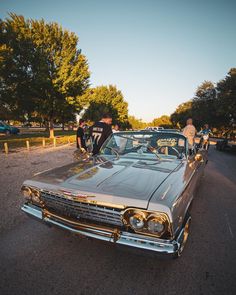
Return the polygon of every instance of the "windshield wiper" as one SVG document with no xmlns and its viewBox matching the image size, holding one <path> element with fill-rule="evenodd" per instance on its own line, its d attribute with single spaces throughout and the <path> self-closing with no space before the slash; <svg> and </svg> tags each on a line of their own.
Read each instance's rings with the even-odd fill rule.
<svg viewBox="0 0 236 295">
<path fill-rule="evenodd" d="M 157 150 L 151 145 L 149 144 L 146 146 L 149 151 L 151 151 L 154 155 L 155 153 L 155 155 L 161 162 L 162 158 L 158 155 Z"/>
<path fill-rule="evenodd" d="M 152 153 L 155 154 L 155 155 L 158 159 L 159 160 L 161 161 L 162 159 L 158 154 L 155 148 L 149 144 L 145 145 L 143 144 L 141 144 L 137 146 L 132 148 L 131 151 L 137 151 L 141 149 L 143 147 L 147 149 Z"/>
</svg>

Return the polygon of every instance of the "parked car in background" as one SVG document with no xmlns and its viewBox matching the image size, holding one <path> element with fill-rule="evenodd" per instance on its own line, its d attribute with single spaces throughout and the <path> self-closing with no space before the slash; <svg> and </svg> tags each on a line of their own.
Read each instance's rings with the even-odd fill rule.
<svg viewBox="0 0 236 295">
<path fill-rule="evenodd" d="M 20 131 L 17 127 L 11 126 L 2 121 L 0 121 L 0 133 L 6 134 L 7 135 L 14 134 L 18 134 Z"/>
<path fill-rule="evenodd" d="M 63 126 L 63 124 L 59 123 L 55 124 L 57 123 L 53 124 L 53 127 L 56 128 L 62 128 Z"/>
<path fill-rule="evenodd" d="M 62 167 L 43 172 L 24 182 L 21 190 L 25 200 L 22 210 L 30 216 L 34 217 L 41 221 L 78 234 L 129 247 L 133 249 L 140 249 L 177 257 L 182 253 L 188 238 L 191 218 L 190 209 L 200 179 L 207 160 L 207 154 L 205 150 L 189 155 L 187 139 L 181 133 L 171 132 L 136 131 L 138 132 L 123 132 L 113 133 L 102 146 L 100 153 L 96 156 L 87 155 L 77 161 Z"/>
<path fill-rule="evenodd" d="M 157 131 L 166 132 L 174 132 L 181 133 L 183 132 L 179 129 L 163 129 L 165 128 L 159 130 Z"/>
<path fill-rule="evenodd" d="M 229 150 L 236 151 L 236 130 L 234 129 L 235 130 L 231 130 L 227 131 L 224 135 L 224 138 L 220 139 L 217 140 L 216 147 L 217 150 L 222 151 Z"/>
<path fill-rule="evenodd" d="M 147 127 L 146 130 L 155 131 L 163 130 L 165 128 L 163 127 Z"/>
</svg>

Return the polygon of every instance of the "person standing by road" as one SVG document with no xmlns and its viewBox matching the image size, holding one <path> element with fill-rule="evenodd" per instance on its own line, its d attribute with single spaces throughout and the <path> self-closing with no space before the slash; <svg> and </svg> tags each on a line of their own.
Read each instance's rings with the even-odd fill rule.
<svg viewBox="0 0 236 295">
<path fill-rule="evenodd" d="M 85 137 L 84 130 L 85 120 L 81 119 L 79 121 L 79 126 L 77 130 L 76 137 L 77 148 L 81 150 L 82 151 L 87 150 L 86 144 L 85 141 Z"/>
<path fill-rule="evenodd" d="M 183 132 L 183 134 L 188 140 L 189 151 L 190 153 L 191 154 L 194 148 L 195 141 L 196 129 L 193 124 L 193 122 L 192 118 L 188 118 L 190 119 L 187 119 L 185 129 L 184 127 L 182 134 Z"/>
<path fill-rule="evenodd" d="M 209 125 L 207 124 L 205 124 L 203 129 L 200 132 L 201 137 L 199 146 L 207 150 L 209 149 L 210 141 L 209 143 L 209 138 L 212 133 L 210 128 L 209 130 Z"/>
<path fill-rule="evenodd" d="M 212 134 L 212 132 L 210 128 L 209 130 L 209 125 L 207 124 L 205 124 L 204 127 L 200 132 L 200 134 L 207 134 L 208 135 Z"/>
<path fill-rule="evenodd" d="M 112 134 L 112 130 L 111 126 L 112 122 L 112 118 L 110 114 L 104 114 L 99 122 L 97 122 L 92 126 L 90 128 L 90 136 L 92 137 L 93 147 L 93 155 L 99 154 L 98 153 L 102 145 L 108 137 Z"/>
</svg>

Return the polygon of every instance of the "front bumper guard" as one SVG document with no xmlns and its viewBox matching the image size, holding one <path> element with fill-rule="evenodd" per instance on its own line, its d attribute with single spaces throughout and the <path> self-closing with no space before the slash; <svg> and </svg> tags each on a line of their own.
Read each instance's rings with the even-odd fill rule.
<svg viewBox="0 0 236 295">
<path fill-rule="evenodd" d="M 25 204 L 20 208 L 30 216 L 45 222 L 48 224 L 54 225 L 74 233 L 85 236 L 105 241 L 136 248 L 143 249 L 165 254 L 176 254 L 180 248 L 180 243 L 183 232 L 181 231 L 177 239 L 172 241 L 159 239 L 159 238 L 145 236 L 138 234 L 121 231 L 116 229 L 112 229 L 105 227 L 98 226 L 85 224 L 79 222 L 75 222 L 62 217 L 51 213 L 38 207 L 27 204 Z"/>
</svg>

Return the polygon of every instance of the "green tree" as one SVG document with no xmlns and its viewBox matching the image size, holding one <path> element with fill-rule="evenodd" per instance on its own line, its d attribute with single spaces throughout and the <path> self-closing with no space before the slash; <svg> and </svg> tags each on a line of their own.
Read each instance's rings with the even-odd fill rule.
<svg viewBox="0 0 236 295">
<path fill-rule="evenodd" d="M 158 127 L 170 128 L 172 127 L 172 123 L 170 119 L 170 116 L 165 115 L 161 115 L 163 116 L 156 118 L 152 121 L 152 125 Z"/>
<path fill-rule="evenodd" d="M 25 21 L 23 17 L 12 15 L 12 19 L 6 19 L 6 21 L 0 20 L 0 103 L 1 107 L 5 106 L 10 111 L 12 119 L 23 119 L 25 114 L 31 113 L 35 106 L 33 100 L 31 99 L 32 95 L 33 70 L 32 67 L 35 54 L 33 43 L 30 37 L 29 22 Z M 12 21 L 14 17 L 15 21 Z"/>
<path fill-rule="evenodd" d="M 202 127 L 206 122 L 213 128 L 222 129 L 222 130 L 226 129 L 231 128 L 236 125 L 236 68 L 232 68 L 229 72 L 225 78 L 218 82 L 216 88 L 211 81 L 204 81 L 197 89 L 194 98 L 178 106 L 174 113 L 171 116 L 171 120 L 174 126 L 178 126 L 183 127 L 188 117 L 193 117 L 194 125 L 198 128 Z"/>
<path fill-rule="evenodd" d="M 144 122 L 140 119 L 139 119 L 134 116 L 129 116 L 128 119 L 130 127 L 134 130 L 137 130 L 146 128 L 148 124 Z"/>
<path fill-rule="evenodd" d="M 8 106 L 0 102 L 0 120 L 4 120 L 5 121 L 10 120 L 12 119 L 11 112 L 8 107 Z"/>
<path fill-rule="evenodd" d="M 217 100 L 217 107 L 216 112 L 219 119 L 220 117 L 220 125 L 226 128 L 230 127 L 231 126 L 236 123 L 236 68 L 231 68 L 226 77 L 222 80 L 217 83 L 217 93 L 218 91 Z"/>
<path fill-rule="evenodd" d="M 83 106 L 89 106 L 84 116 L 84 119 L 89 120 L 94 122 L 101 119 L 101 116 L 105 113 L 110 113 L 112 116 L 114 122 L 120 123 L 123 127 L 127 127 L 128 121 L 128 103 L 124 99 L 122 92 L 116 88 L 116 86 L 111 85 L 107 86 L 99 86 L 95 88 L 88 89 L 83 96 L 77 98 L 77 106 L 79 111 Z"/>
<path fill-rule="evenodd" d="M 18 110 L 21 115 L 35 111 L 46 121 L 50 122 L 50 137 L 54 136 L 53 129 L 53 121 L 65 119 L 65 114 L 71 113 L 72 115 L 76 110 L 77 97 L 83 94 L 89 85 L 89 72 L 87 60 L 78 47 L 78 38 L 75 34 L 63 29 L 56 23 L 47 23 L 43 20 L 25 20 L 23 16 L 18 16 L 14 14 L 10 14 L 10 18 L 0 22 L 0 26 L 1 30 L 0 35 L 2 42 L 0 45 L 0 92 L 3 102 L 7 103 L 13 111 Z"/>
<path fill-rule="evenodd" d="M 216 90 L 214 84 L 210 81 L 205 81 L 197 88 L 195 96 L 193 99 L 192 106 L 192 114 L 195 126 L 199 128 L 200 127 L 201 127 L 206 123 L 213 127 L 216 127 L 219 120 L 218 121 L 216 110 Z"/>
<path fill-rule="evenodd" d="M 181 128 L 183 128 L 186 124 L 186 120 L 191 117 L 192 117 L 192 100 L 190 100 L 181 104 L 176 108 L 175 112 L 171 114 L 170 119 L 174 127 Z"/>
</svg>

